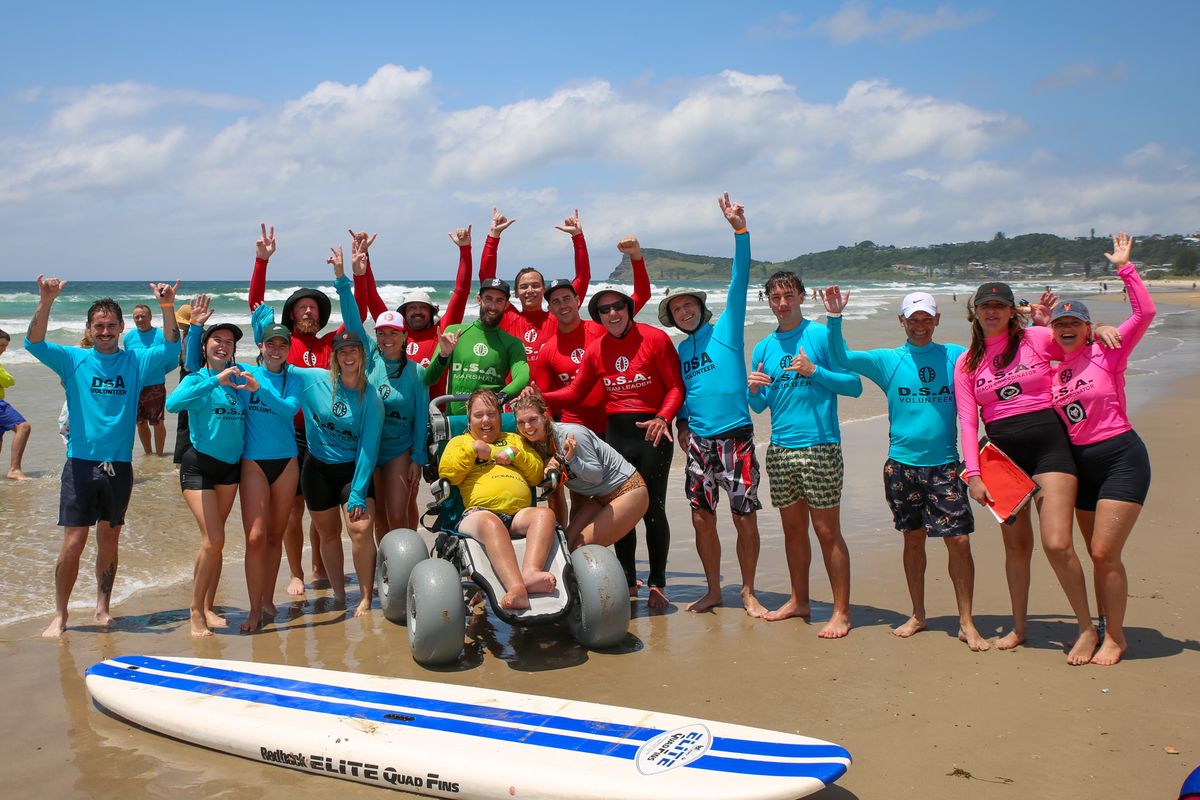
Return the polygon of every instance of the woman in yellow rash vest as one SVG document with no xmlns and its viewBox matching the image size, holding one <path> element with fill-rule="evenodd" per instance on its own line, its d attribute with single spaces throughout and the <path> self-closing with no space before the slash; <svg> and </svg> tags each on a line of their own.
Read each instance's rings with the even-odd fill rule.
<svg viewBox="0 0 1200 800">
<path fill-rule="evenodd" d="M 467 399 L 468 432 L 452 438 L 447 444 L 439 465 L 439 474 L 460 488 L 465 510 L 458 529 L 483 543 L 488 553 L 494 570 L 504 584 L 505 593 L 499 602 L 502 609 L 517 610 L 529 608 L 529 594 L 551 593 L 555 588 L 556 578 L 544 569 L 554 536 L 555 517 L 550 508 L 531 506 L 531 488 L 543 479 L 543 461 L 518 435 L 501 431 L 501 409 L 493 390 L 478 390 Z M 524 536 L 528 539 L 523 565 L 518 566 L 511 538 Z"/>
</svg>

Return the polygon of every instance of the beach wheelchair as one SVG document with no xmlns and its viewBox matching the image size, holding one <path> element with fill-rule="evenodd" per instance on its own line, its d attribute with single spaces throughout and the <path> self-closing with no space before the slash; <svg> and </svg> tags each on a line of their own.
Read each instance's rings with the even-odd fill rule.
<svg viewBox="0 0 1200 800">
<path fill-rule="evenodd" d="M 421 518 L 421 525 L 436 536 L 431 550 L 417 531 L 391 530 L 379 543 L 375 585 L 383 613 L 390 622 L 407 625 L 409 643 L 414 659 L 425 666 L 455 663 L 462 655 L 467 614 L 466 592 L 480 591 L 495 615 L 515 628 L 566 622 L 575 641 L 587 649 L 612 648 L 624 639 L 630 622 L 630 606 L 624 573 L 612 550 L 591 544 L 570 552 L 564 530 L 558 524 L 545 569 L 556 577 L 556 587 L 552 593 L 531 595 L 529 609 L 508 610 L 498 604 L 505 591 L 481 542 L 457 529 L 464 510 L 459 489 L 437 475 L 437 464 L 448 439 L 467 430 L 467 416 L 446 414 L 447 403 L 465 401 L 469 395 L 441 395 L 430 402 L 428 446 L 430 466 L 426 468 L 434 498 Z M 531 489 L 531 504 L 536 505 L 556 490 L 560 476 L 552 470 L 542 484 Z M 502 416 L 502 431 L 515 433 L 515 421 L 511 412 Z M 525 538 L 512 540 L 518 564 L 524 559 Z"/>
</svg>

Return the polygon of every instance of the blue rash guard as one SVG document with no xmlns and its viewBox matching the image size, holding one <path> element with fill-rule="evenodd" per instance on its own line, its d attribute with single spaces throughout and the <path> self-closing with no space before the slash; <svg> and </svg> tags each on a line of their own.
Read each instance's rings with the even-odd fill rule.
<svg viewBox="0 0 1200 800">
<path fill-rule="evenodd" d="M 227 463 L 235 463 L 240 460 L 244 447 L 246 412 L 249 393 L 219 384 L 216 372 L 207 367 L 185 377 L 166 399 L 166 410 L 171 413 L 189 411 L 189 437 L 193 447 L 200 453 Z"/>
<path fill-rule="evenodd" d="M 144 332 L 135 328 L 126 333 L 123 339 L 123 345 L 126 350 L 147 349 L 165 344 L 165 338 L 162 330 L 156 327 Z M 165 383 L 165 375 L 159 376 L 150 375 L 144 386 L 162 385 Z"/>
<path fill-rule="evenodd" d="M 147 349 L 118 351 L 112 354 L 101 354 L 92 349 L 58 345 L 44 341 L 35 343 L 25 339 L 24 348 L 59 376 L 65 388 L 72 434 L 67 447 L 67 457 L 102 462 L 131 462 L 138 401 L 142 388 L 153 378 L 162 376 L 177 365 L 180 351 L 178 339 Z"/>
<path fill-rule="evenodd" d="M 289 378 L 299 378 L 303 384 L 300 397 L 310 455 L 327 464 L 355 463 L 351 494 L 347 503 L 348 509 L 365 508 L 365 497 L 376 463 L 383 426 L 382 403 L 376 390 L 368 381 L 364 391 L 348 390 L 339 382 L 335 394 L 328 371 L 323 369 L 290 367 Z"/>
<path fill-rule="evenodd" d="M 752 424 L 746 398 L 747 376 L 744 351 L 746 304 L 750 273 L 750 242 L 748 233 L 735 234 L 735 252 L 726 308 L 716 324 L 704 323 L 679 343 L 678 348 L 686 394 L 685 403 L 678 417 L 688 420 L 690 432 L 703 437 L 712 437 Z"/>
<path fill-rule="evenodd" d="M 352 293 L 348 292 L 343 296 L 339 286 L 339 295 L 343 304 L 342 314 L 346 330 L 357 334 L 364 343 L 367 352 L 368 380 L 377 390 L 383 404 L 383 433 L 379 447 L 378 464 L 382 465 L 411 451 L 412 461 L 423 466 L 429 461 L 425 445 L 428 417 L 429 390 L 424 381 L 422 367 L 405 357 L 398 360 L 385 359 L 373 338 L 368 335 L 360 319 Z M 346 296 L 354 308 L 345 308 Z"/>
<path fill-rule="evenodd" d="M 841 442 L 837 410 L 837 394 L 856 397 L 862 393 L 861 379 L 857 375 L 833 368 L 828 352 L 827 331 L 824 325 L 803 319 L 798 327 L 786 332 L 774 331 L 755 346 L 751 361 L 754 369 L 760 369 L 772 378 L 772 383 L 747 396 L 750 408 L 758 414 L 770 407 L 772 425 L 771 442 L 778 446 L 795 449 L 821 444 Z M 810 377 L 784 370 L 802 347 L 816 369 Z"/>
<path fill-rule="evenodd" d="M 954 388 L 954 370 L 957 359 L 966 349 L 960 345 L 932 343 L 925 346 L 916 346 L 908 342 L 896 348 L 848 352 L 843 338 L 841 317 L 830 317 L 828 321 L 828 343 L 831 360 L 836 365 L 867 377 L 884 391 L 888 406 L 890 448 L 888 457 L 905 465 L 924 467 L 940 466 L 958 461 L 957 437 L 957 419 Z"/>
</svg>

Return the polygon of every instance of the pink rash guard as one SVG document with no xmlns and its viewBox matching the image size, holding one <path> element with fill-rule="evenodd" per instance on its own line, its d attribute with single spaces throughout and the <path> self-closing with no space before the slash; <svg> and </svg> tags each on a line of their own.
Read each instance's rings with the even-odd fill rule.
<svg viewBox="0 0 1200 800">
<path fill-rule="evenodd" d="M 1051 408 L 1051 359 L 1061 356 L 1061 349 L 1053 340 L 1051 331 L 1044 327 L 1029 327 L 1024 332 L 1016 355 L 1011 364 L 1000 366 L 1008 341 L 1008 333 L 987 338 L 985 354 L 975 372 L 969 376 L 964 370 L 968 352 L 959 358 L 955 368 L 955 393 L 961 436 L 964 464 L 963 479 L 979 475 L 978 450 L 978 421 L 981 412 L 985 423 Z"/>
<path fill-rule="evenodd" d="M 1086 344 L 1056 367 L 1054 375 L 1053 405 L 1066 424 L 1071 443 L 1075 445 L 1088 445 L 1115 437 L 1132 429 L 1126 413 L 1125 370 L 1133 349 L 1140 342 L 1155 316 L 1156 306 L 1132 263 L 1128 263 L 1117 272 L 1126 286 L 1132 314 L 1118 328 L 1121 338 L 1121 348 L 1114 350 L 1105 349 L 1095 342 Z"/>
</svg>

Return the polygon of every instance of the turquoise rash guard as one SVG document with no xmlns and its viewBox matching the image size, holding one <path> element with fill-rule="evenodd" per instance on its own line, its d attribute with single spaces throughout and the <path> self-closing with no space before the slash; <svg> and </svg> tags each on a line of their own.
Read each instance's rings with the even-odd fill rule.
<svg viewBox="0 0 1200 800">
<path fill-rule="evenodd" d="M 939 466 L 958 461 L 957 436 L 957 418 L 954 385 L 954 366 L 965 349 L 962 345 L 933 343 L 921 347 L 907 342 L 897 348 L 860 351 L 847 350 L 843 334 L 841 317 L 829 317 L 828 322 L 828 343 L 831 360 L 837 366 L 863 375 L 880 387 L 887 399 L 889 426 L 889 458 L 906 465 L 925 467 Z"/>
<path fill-rule="evenodd" d="M 772 378 L 772 383 L 747 396 L 750 408 L 758 414 L 770 407 L 772 425 L 771 442 L 778 446 L 794 449 L 841 441 L 837 412 L 837 395 L 856 397 L 862 393 L 861 379 L 857 375 L 839 370 L 832 366 L 828 352 L 827 331 L 823 325 L 804 318 L 798 327 L 784 333 L 774 331 L 756 345 L 751 360 L 754 369 L 760 369 Z M 808 377 L 784 370 L 802 347 L 816 368 L 814 374 Z"/>
<path fill-rule="evenodd" d="M 745 336 L 746 302 L 750 273 L 750 241 L 748 233 L 735 234 L 735 251 L 727 304 L 717 323 L 704 323 L 679 343 L 678 348 L 686 394 L 684 405 L 679 415 L 680 419 L 687 418 L 690 432 L 703 437 L 713 437 L 752 424 L 746 394 L 747 377 L 744 342 Z"/>
</svg>

